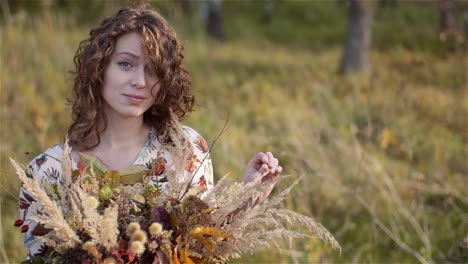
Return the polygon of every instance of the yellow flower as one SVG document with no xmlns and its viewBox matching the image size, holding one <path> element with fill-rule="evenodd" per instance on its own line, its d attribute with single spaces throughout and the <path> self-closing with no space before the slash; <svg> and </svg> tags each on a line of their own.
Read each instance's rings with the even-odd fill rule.
<svg viewBox="0 0 468 264">
<path fill-rule="evenodd" d="M 127 233 L 130 237 L 135 231 L 137 231 L 141 229 L 139 224 L 135 222 L 133 222 L 129 224 L 127 228 Z"/>
<path fill-rule="evenodd" d="M 88 251 L 94 247 L 95 247 L 96 243 L 92 241 L 88 241 L 84 243 L 82 247 L 83 250 Z"/>
<path fill-rule="evenodd" d="M 131 241 L 139 241 L 143 243 L 145 243 L 147 240 L 147 236 L 145 232 L 141 230 L 136 230 L 138 231 L 135 231 L 131 237 Z"/>
<path fill-rule="evenodd" d="M 132 252 L 137 255 L 139 255 L 143 253 L 145 249 L 145 248 L 142 242 L 138 241 L 132 241 L 130 247 L 131 252 Z"/>
<path fill-rule="evenodd" d="M 97 208 L 97 207 L 99 204 L 98 200 L 95 198 L 91 196 L 91 198 L 90 196 L 87 200 L 87 205 L 92 208 L 94 209 Z"/>
<path fill-rule="evenodd" d="M 104 258 L 104 263 L 107 264 L 116 264 L 116 260 L 114 258 L 110 257 L 109 257 L 105 259 Z"/>
<path fill-rule="evenodd" d="M 162 232 L 162 225 L 159 223 L 155 222 L 150 225 L 149 230 L 151 235 L 156 235 Z"/>
</svg>

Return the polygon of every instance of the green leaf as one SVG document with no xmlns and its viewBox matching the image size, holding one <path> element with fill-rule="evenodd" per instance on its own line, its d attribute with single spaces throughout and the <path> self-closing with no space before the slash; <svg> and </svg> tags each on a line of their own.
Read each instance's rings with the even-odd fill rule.
<svg viewBox="0 0 468 264">
<path fill-rule="evenodd" d="M 139 172 L 137 173 L 129 174 L 125 175 L 122 175 L 121 180 L 122 183 L 127 184 L 134 184 L 142 181 L 143 177 L 145 174 L 145 172 Z"/>
<path fill-rule="evenodd" d="M 58 185 L 56 184 L 50 184 L 54 192 L 54 194 L 55 194 L 59 197 L 60 197 L 58 189 Z"/>
<path fill-rule="evenodd" d="M 108 183 L 105 183 L 100 190 L 101 195 L 100 199 L 102 200 L 106 200 L 111 198 L 112 196 L 113 191 L 112 190 Z"/>
<path fill-rule="evenodd" d="M 59 264 L 63 263 L 63 261 L 61 257 L 57 257 L 53 259 L 52 260 L 52 264 Z"/>
<path fill-rule="evenodd" d="M 142 165 L 134 165 L 119 171 L 121 176 L 121 182 L 125 184 L 134 184 L 142 181 L 142 179 L 146 172 L 146 167 Z"/>
<path fill-rule="evenodd" d="M 124 176 L 137 173 L 141 173 L 145 171 L 146 169 L 147 168 L 143 165 L 133 165 L 129 167 L 121 170 L 118 172 L 123 176 Z"/>
<path fill-rule="evenodd" d="M 144 188 L 144 193 L 151 192 L 153 192 L 157 190 L 158 189 L 151 184 L 147 184 Z"/>
<path fill-rule="evenodd" d="M 79 154 L 81 158 L 82 161 L 87 165 L 93 166 L 95 170 L 96 174 L 97 173 L 99 172 L 102 176 L 103 175 L 109 170 L 107 166 L 97 157 L 93 155 L 81 153 L 81 151 Z"/>
<path fill-rule="evenodd" d="M 103 176 L 106 181 L 106 184 L 110 184 L 108 185 L 112 188 L 111 189 L 118 187 L 120 185 L 120 181 L 121 177 L 119 172 L 115 170 L 108 170 Z"/>
<path fill-rule="evenodd" d="M 198 187 L 191 188 L 185 195 L 185 197 L 187 197 L 191 195 L 195 195 L 195 196 L 202 192 L 206 190 L 206 188 L 202 186 L 198 186 Z"/>
<path fill-rule="evenodd" d="M 35 256 L 37 257 L 33 257 L 29 260 L 26 260 L 20 263 L 23 264 L 44 264 L 45 262 L 45 260 L 41 257 L 39 257 Z"/>
</svg>

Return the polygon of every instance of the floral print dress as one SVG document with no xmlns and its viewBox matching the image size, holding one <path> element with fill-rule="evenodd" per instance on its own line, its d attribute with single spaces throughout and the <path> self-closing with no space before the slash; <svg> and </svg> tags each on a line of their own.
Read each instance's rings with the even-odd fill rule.
<svg viewBox="0 0 468 264">
<path fill-rule="evenodd" d="M 164 148 L 160 148 L 157 142 L 157 135 L 155 129 L 151 128 L 145 144 L 141 150 L 133 165 L 144 165 L 151 176 L 151 184 L 158 189 L 164 192 L 167 181 L 167 176 L 165 173 L 171 166 L 172 161 L 170 153 Z M 43 256 L 47 251 L 46 245 L 36 237 L 33 231 L 38 223 L 30 219 L 31 216 L 44 213 L 39 203 L 35 203 L 34 197 L 25 189 L 21 187 L 19 198 L 19 210 L 20 216 L 15 225 L 21 228 L 24 236 L 24 242 L 28 255 L 28 259 L 38 256 Z M 209 188 L 213 188 L 213 172 L 212 165 L 206 141 L 193 129 L 183 125 L 184 136 L 191 142 L 193 149 L 193 157 L 187 161 L 185 170 L 190 173 L 196 173 L 192 182 L 192 186 L 203 186 Z M 37 156 L 28 164 L 28 168 L 34 173 L 26 175 L 32 179 L 34 175 L 41 184 L 46 180 L 52 185 L 63 183 L 63 175 L 62 162 L 64 149 L 62 143 L 53 146 Z M 72 160 L 72 170 L 78 170 L 78 164 Z"/>
</svg>

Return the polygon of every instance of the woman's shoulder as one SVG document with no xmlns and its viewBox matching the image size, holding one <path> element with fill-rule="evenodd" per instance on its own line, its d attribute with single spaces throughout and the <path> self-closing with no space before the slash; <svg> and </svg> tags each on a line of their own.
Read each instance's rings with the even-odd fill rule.
<svg viewBox="0 0 468 264">
<path fill-rule="evenodd" d="M 49 181 L 56 181 L 62 169 L 63 151 L 63 147 L 58 143 L 48 148 L 44 151 L 40 153 L 29 162 L 28 167 L 34 175 L 37 180 L 42 181 L 45 175 Z M 32 176 L 33 175 L 27 175 Z"/>
</svg>

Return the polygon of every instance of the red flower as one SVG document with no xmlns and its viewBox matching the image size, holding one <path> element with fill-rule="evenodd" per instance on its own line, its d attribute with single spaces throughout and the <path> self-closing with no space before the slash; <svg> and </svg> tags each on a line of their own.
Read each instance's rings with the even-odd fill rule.
<svg viewBox="0 0 468 264">
<path fill-rule="evenodd" d="M 205 187 L 206 187 L 206 180 L 204 176 L 203 175 L 200 179 L 198 184 L 200 185 L 198 186 Z"/>
<path fill-rule="evenodd" d="M 23 154 L 28 155 L 32 154 L 30 153 L 32 152 L 26 152 Z"/>
<path fill-rule="evenodd" d="M 28 225 L 23 225 L 21 228 L 21 232 L 24 233 L 28 231 L 29 227 Z"/>
<path fill-rule="evenodd" d="M 153 160 L 153 161 L 151 169 L 154 174 L 159 176 L 160 175 L 164 172 L 165 168 L 165 166 L 167 162 L 163 157 L 158 157 L 158 158 Z"/>
<path fill-rule="evenodd" d="M 164 164 L 159 163 L 158 162 L 154 168 L 154 173 L 157 175 L 161 175 L 165 168 Z"/>
<path fill-rule="evenodd" d="M 14 226 L 19 227 L 23 225 L 24 221 L 22 220 L 16 220 L 14 224 Z"/>
<path fill-rule="evenodd" d="M 188 160 L 186 164 L 186 166 L 185 170 L 189 172 L 193 172 L 194 168 L 194 164 L 193 160 Z"/>
<path fill-rule="evenodd" d="M 206 142 L 203 138 L 199 137 L 199 144 L 200 148 L 203 152 L 207 152 L 208 150 L 208 146 Z"/>
</svg>

